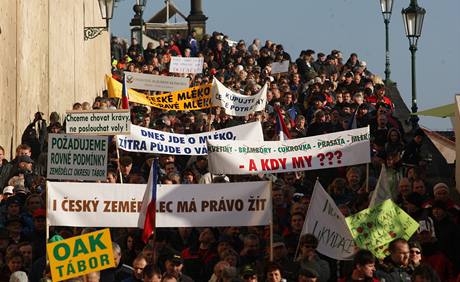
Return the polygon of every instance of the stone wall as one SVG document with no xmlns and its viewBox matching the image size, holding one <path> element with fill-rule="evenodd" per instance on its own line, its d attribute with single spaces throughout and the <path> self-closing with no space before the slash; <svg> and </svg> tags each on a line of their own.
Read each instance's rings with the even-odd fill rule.
<svg viewBox="0 0 460 282">
<path fill-rule="evenodd" d="M 70 109 L 73 103 L 86 101 L 90 102 L 105 89 L 104 80 L 104 75 L 110 71 L 110 59 L 109 32 L 104 32 L 95 39 L 84 41 L 83 34 L 83 26 L 104 26 L 105 22 L 101 17 L 97 0 L 74 0 L 70 1 L 54 0 L 4 0 L 0 6 L 0 43 L 3 48 L 0 54 L 0 61 L 2 65 L 0 72 L 0 145 L 4 147 L 8 157 L 11 145 L 15 148 L 19 144 L 22 133 L 27 125 L 33 118 L 35 112 L 40 110 L 48 117 L 51 112 L 55 111 L 59 113 L 62 120 L 64 112 Z"/>
</svg>

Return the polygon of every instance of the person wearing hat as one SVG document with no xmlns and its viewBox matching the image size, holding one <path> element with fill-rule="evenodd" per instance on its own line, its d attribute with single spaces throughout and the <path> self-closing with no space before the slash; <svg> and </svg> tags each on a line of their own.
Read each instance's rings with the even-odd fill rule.
<svg viewBox="0 0 460 282">
<path fill-rule="evenodd" d="M 120 171 L 123 179 L 123 183 L 128 183 L 131 172 L 133 165 L 133 160 L 131 156 L 122 156 L 119 161 Z"/>
<path fill-rule="evenodd" d="M 243 267 L 241 274 L 241 278 L 246 282 L 256 282 L 258 281 L 258 277 L 257 273 L 251 265 L 247 265 Z"/>
<path fill-rule="evenodd" d="M 193 282 L 194 280 L 190 277 L 182 273 L 182 270 L 184 266 L 184 262 L 181 255 L 178 253 L 171 252 L 166 258 L 164 262 L 164 266 L 165 272 L 162 276 L 168 275 L 172 275 L 176 278 L 178 282 Z"/>
<path fill-rule="evenodd" d="M 457 215 L 458 216 L 460 212 L 460 206 L 458 205 L 452 200 L 448 185 L 442 182 L 441 182 L 434 185 L 433 189 L 433 193 L 434 199 L 429 201 L 429 203 L 425 206 L 430 207 L 433 201 L 440 201 L 445 203 L 448 211 L 453 215 Z"/>
</svg>

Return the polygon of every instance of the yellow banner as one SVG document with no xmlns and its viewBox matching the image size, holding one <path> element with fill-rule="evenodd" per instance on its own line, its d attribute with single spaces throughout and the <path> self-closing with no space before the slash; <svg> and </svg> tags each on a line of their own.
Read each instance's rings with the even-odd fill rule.
<svg viewBox="0 0 460 282">
<path fill-rule="evenodd" d="M 79 236 L 73 237 L 68 239 L 47 244 L 47 253 L 49 258 L 52 278 L 53 281 L 60 281 L 79 276 L 89 273 L 101 270 L 115 266 L 113 255 L 111 238 L 109 229 L 105 229 L 98 231 L 89 233 Z"/>
<path fill-rule="evenodd" d="M 168 93 L 155 95 L 146 95 L 130 89 L 128 89 L 129 101 L 132 102 L 155 107 L 164 110 L 198 110 L 210 108 L 212 107 L 211 100 L 211 92 L 212 84 L 206 84 Z M 122 88 L 122 84 L 111 77 L 106 76 L 106 79 L 108 87 L 109 97 L 116 98 L 121 98 Z"/>
</svg>

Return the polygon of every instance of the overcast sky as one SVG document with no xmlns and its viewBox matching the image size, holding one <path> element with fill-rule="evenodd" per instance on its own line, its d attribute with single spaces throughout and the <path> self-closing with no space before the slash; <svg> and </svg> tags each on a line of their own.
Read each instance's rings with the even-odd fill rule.
<svg viewBox="0 0 460 282">
<path fill-rule="evenodd" d="M 295 60 L 302 49 L 312 49 L 328 53 L 333 49 L 341 50 L 346 60 L 351 52 L 357 52 L 360 59 L 367 61 L 369 70 L 384 77 L 385 59 L 385 43 L 383 18 L 378 0 L 283 0 L 203 0 L 203 11 L 208 18 L 207 25 L 208 34 L 216 30 L 228 35 L 234 40 L 244 39 L 247 43 L 256 38 L 263 40 L 270 39 L 277 43 L 282 43 L 285 49 Z M 427 10 L 417 53 L 417 96 L 419 111 L 425 109 L 453 102 L 455 93 L 460 93 L 460 1 L 456 0 L 419 0 L 418 4 Z M 390 49 L 391 79 L 396 82 L 403 98 L 410 109 L 411 97 L 411 77 L 409 44 L 404 32 L 401 10 L 409 5 L 409 0 L 395 1 L 390 26 Z M 117 6 L 111 24 L 112 34 L 128 39 L 130 35 L 129 23 L 134 14 L 132 8 L 136 0 L 122 0 Z M 432 129 L 451 129 L 450 119 L 422 118 L 420 124 Z M 144 18 L 149 18 L 164 6 L 164 1 L 147 0 Z M 177 0 L 173 3 L 186 15 L 190 14 L 190 0 Z"/>
</svg>

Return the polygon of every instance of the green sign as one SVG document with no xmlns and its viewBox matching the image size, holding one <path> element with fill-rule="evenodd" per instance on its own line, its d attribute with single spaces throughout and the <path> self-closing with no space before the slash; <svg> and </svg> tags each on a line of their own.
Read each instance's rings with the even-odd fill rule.
<svg viewBox="0 0 460 282">
<path fill-rule="evenodd" d="M 357 245 L 361 248 L 370 250 L 376 257 L 381 258 L 387 254 L 387 244 L 398 238 L 409 239 L 418 228 L 419 224 L 400 208 L 391 200 L 387 200 L 373 208 L 369 208 L 346 218 L 347 224 Z"/>
</svg>

